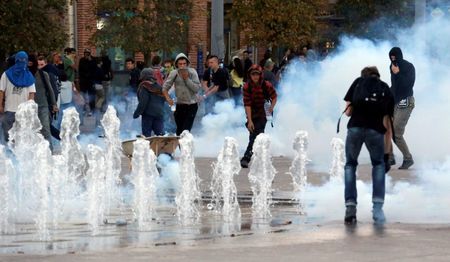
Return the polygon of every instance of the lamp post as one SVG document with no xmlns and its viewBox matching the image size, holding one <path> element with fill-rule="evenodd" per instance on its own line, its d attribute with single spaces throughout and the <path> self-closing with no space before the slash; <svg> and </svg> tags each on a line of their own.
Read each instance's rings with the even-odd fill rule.
<svg viewBox="0 0 450 262">
<path fill-rule="evenodd" d="M 225 54 L 224 31 L 224 0 L 212 0 L 211 11 L 211 54 L 217 55 L 221 59 L 223 59 Z"/>
</svg>

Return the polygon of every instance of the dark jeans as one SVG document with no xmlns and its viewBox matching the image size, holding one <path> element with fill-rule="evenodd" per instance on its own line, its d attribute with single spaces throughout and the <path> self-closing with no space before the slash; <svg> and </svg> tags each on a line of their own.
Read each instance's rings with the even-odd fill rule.
<svg viewBox="0 0 450 262">
<path fill-rule="evenodd" d="M 177 104 L 176 106 L 176 110 L 174 113 L 175 120 L 177 127 L 176 133 L 178 137 L 184 130 L 192 131 L 191 130 L 198 109 L 198 105 L 197 103 L 195 104 Z"/>
<path fill-rule="evenodd" d="M 385 175 L 384 152 L 384 135 L 372 129 L 356 127 L 348 129 L 345 148 L 346 157 L 345 172 L 345 205 L 357 205 L 356 172 L 358 162 L 357 160 L 363 144 L 365 144 L 369 152 L 372 165 L 372 180 L 373 186 L 372 201 L 375 203 L 383 203 L 385 195 Z"/>
<path fill-rule="evenodd" d="M 253 153 L 252 148 L 253 150 L 253 145 L 256 138 L 259 134 L 264 133 L 265 127 L 267 122 L 266 118 L 263 118 L 259 119 L 254 119 L 252 120 L 254 125 L 254 131 L 250 133 L 249 134 L 249 142 L 246 150 L 244 156 L 244 158 L 247 158 L 247 160 L 250 160 Z M 246 127 L 247 125 L 249 123 L 246 123 Z"/>
<path fill-rule="evenodd" d="M 244 104 L 243 103 L 242 92 L 241 88 L 237 88 L 233 87 L 232 89 L 231 87 L 231 92 L 236 106 Z"/>
<path fill-rule="evenodd" d="M 6 111 L 3 116 L 2 121 L 2 126 L 4 134 L 4 141 L 6 145 L 9 140 L 9 134 L 8 132 L 12 127 L 15 121 L 15 112 L 12 112 Z"/>
<path fill-rule="evenodd" d="M 141 117 L 142 123 L 141 121 L 142 129 L 142 134 L 146 137 L 150 137 L 152 134 L 153 130 L 154 134 L 158 136 L 163 135 L 164 126 L 162 118 L 153 117 L 153 116 L 142 115 Z"/>
</svg>

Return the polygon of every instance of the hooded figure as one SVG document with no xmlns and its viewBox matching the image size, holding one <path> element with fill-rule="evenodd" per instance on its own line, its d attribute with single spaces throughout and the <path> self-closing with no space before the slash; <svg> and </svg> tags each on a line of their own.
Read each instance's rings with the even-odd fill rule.
<svg viewBox="0 0 450 262">
<path fill-rule="evenodd" d="M 391 61 L 391 65 L 395 65 L 399 68 L 399 72 L 396 74 L 392 71 L 392 67 L 390 67 L 391 77 L 391 84 L 392 82 L 391 90 L 394 96 L 394 99 L 396 104 L 401 100 L 411 96 L 413 96 L 413 88 L 415 81 L 415 70 L 414 65 L 407 61 L 403 59 L 403 55 L 401 49 L 398 47 L 393 47 L 389 53 L 389 57 Z"/>
<path fill-rule="evenodd" d="M 142 115 L 141 124 L 142 130 L 142 134 L 146 137 L 150 137 L 153 131 L 154 135 L 163 135 L 164 125 L 164 105 L 165 99 L 161 92 L 162 88 L 157 82 L 154 76 L 154 71 L 150 68 L 144 68 L 140 74 L 140 83 L 138 87 L 137 93 L 138 101 L 138 105 L 133 115 L 133 118 L 137 118 Z"/>
<path fill-rule="evenodd" d="M 176 56 L 175 63 L 176 70 L 171 71 L 164 84 L 163 85 L 163 93 L 169 105 L 173 106 L 175 102 L 171 98 L 167 92 L 174 86 L 176 98 L 176 110 L 174 114 L 177 130 L 176 132 L 178 136 L 185 130 L 190 131 L 192 127 L 198 108 L 198 101 L 197 94 L 201 87 L 200 81 L 197 73 L 195 69 L 189 67 L 190 62 L 186 55 L 181 53 Z"/>
<path fill-rule="evenodd" d="M 19 87 L 27 87 L 32 85 L 35 81 L 33 74 L 28 70 L 28 57 L 27 53 L 23 51 L 19 51 L 15 56 L 15 64 L 6 71 L 6 76 L 7 74 L 8 79 L 14 86 Z"/>
<path fill-rule="evenodd" d="M 413 96 L 413 88 L 415 80 L 415 70 L 414 65 L 404 59 L 401 49 L 399 47 L 395 47 L 390 50 L 389 55 L 391 62 L 390 68 L 391 74 L 391 90 L 394 97 L 395 106 L 393 120 L 395 143 L 403 155 L 403 162 L 399 169 L 407 169 L 414 164 L 412 155 L 404 138 L 405 129 L 415 105 L 415 100 Z M 395 165 L 396 161 L 391 148 L 389 154 L 389 161 L 390 165 Z"/>
</svg>

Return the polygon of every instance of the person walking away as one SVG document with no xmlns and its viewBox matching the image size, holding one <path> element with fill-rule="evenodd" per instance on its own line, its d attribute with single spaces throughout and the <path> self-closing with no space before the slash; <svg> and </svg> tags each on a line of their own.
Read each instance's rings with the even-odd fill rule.
<svg viewBox="0 0 450 262">
<path fill-rule="evenodd" d="M 103 70 L 102 62 L 102 58 L 100 57 L 96 57 L 98 58 L 95 58 L 97 65 L 94 75 L 95 101 L 94 113 L 95 119 L 95 125 L 98 132 L 101 128 L 100 121 L 102 117 L 103 109 L 104 102 L 106 98 L 105 95 L 105 91 L 103 87 L 103 82 L 105 78 L 105 73 Z"/>
<path fill-rule="evenodd" d="M 164 107 L 165 99 L 162 93 L 162 88 L 155 77 L 155 71 L 151 68 L 146 68 L 141 71 L 140 78 L 140 82 L 137 95 L 138 97 L 138 105 L 133 115 L 135 119 L 141 116 L 141 120 L 142 134 L 146 137 L 152 136 L 152 131 L 157 136 L 162 136 L 164 133 Z"/>
<path fill-rule="evenodd" d="M 244 71 L 242 63 L 238 56 L 234 56 L 232 62 L 230 75 L 233 83 L 231 91 L 231 93 L 235 102 L 235 105 L 242 105 L 242 91 L 244 75 Z"/>
<path fill-rule="evenodd" d="M 27 53 L 23 51 L 16 52 L 14 59 L 14 65 L 13 65 L 3 73 L 0 79 L 0 114 L 2 114 L 2 126 L 4 139 L 5 145 L 9 139 L 9 135 L 8 131 L 11 129 L 15 120 L 15 113 L 17 112 L 19 104 L 20 104 L 29 100 L 33 100 L 36 92 L 35 83 L 35 78 L 28 68 L 28 57 Z"/>
<path fill-rule="evenodd" d="M 264 80 L 262 74 L 262 68 L 258 65 L 255 64 L 250 67 L 248 74 L 249 81 L 244 84 L 243 93 L 243 99 L 247 121 L 246 126 L 249 132 L 249 142 L 244 155 L 240 162 L 242 168 L 248 168 L 253 152 L 253 145 L 255 140 L 258 135 L 264 132 L 267 121 L 267 113 L 272 114 L 277 101 L 277 94 L 270 82 Z M 270 105 L 266 111 L 265 104 L 270 100 Z"/>
<path fill-rule="evenodd" d="M 64 112 L 64 110 L 72 106 L 74 106 L 73 100 L 73 96 L 74 88 L 73 83 L 69 81 L 65 73 L 63 72 L 60 77 L 61 82 L 60 101 L 59 112 L 56 125 L 57 129 L 61 130 L 61 124 Z"/>
<path fill-rule="evenodd" d="M 347 134 L 345 148 L 346 161 L 345 166 L 345 202 L 346 208 L 344 222 L 347 224 L 355 224 L 357 220 L 356 217 L 357 196 L 356 179 L 356 171 L 358 164 L 358 158 L 363 144 L 365 144 L 369 152 L 372 166 L 372 172 L 373 190 L 372 195 L 373 211 L 373 219 L 375 224 L 381 224 L 385 223 L 385 216 L 383 211 L 383 207 L 385 196 L 385 180 L 386 168 L 384 160 L 384 136 L 386 129 L 383 123 L 385 117 L 392 114 L 394 101 L 391 93 L 387 84 L 380 80 L 380 75 L 376 67 L 367 67 L 362 70 L 362 77 L 358 77 L 351 85 L 344 98 L 347 104 L 345 114 L 350 117 Z"/>
<path fill-rule="evenodd" d="M 184 130 L 192 131 L 191 130 L 198 108 L 198 102 L 197 95 L 201 87 L 200 81 L 197 73 L 195 69 L 189 67 L 190 62 L 186 55 L 181 53 L 176 56 L 175 63 L 176 69 L 171 72 L 167 78 L 163 86 L 163 95 L 171 108 L 175 103 L 170 97 L 168 91 L 172 86 L 175 88 L 176 104 L 174 115 L 177 128 L 176 133 L 178 137 Z"/>
<path fill-rule="evenodd" d="M 398 47 L 393 47 L 388 54 L 391 62 L 390 66 L 391 78 L 391 90 L 394 96 L 395 105 L 393 121 L 394 133 L 394 142 L 403 155 L 403 161 L 399 169 L 407 169 L 413 165 L 414 161 L 404 137 L 405 129 L 412 112 L 415 106 L 415 100 L 413 94 L 413 88 L 415 81 L 415 69 L 413 64 L 404 59 L 401 49 Z M 390 157 L 390 164 L 395 166 L 395 157 L 391 148 Z"/>
</svg>

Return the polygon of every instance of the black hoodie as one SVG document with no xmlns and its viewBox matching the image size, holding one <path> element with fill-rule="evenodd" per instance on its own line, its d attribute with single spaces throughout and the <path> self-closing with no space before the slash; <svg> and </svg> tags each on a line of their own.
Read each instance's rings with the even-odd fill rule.
<svg viewBox="0 0 450 262">
<path fill-rule="evenodd" d="M 400 72 L 395 75 L 392 70 L 390 65 L 391 79 L 391 90 L 394 97 L 395 105 L 401 100 L 413 95 L 413 88 L 415 80 L 415 69 L 412 63 L 408 62 L 409 61 L 403 59 L 403 55 L 401 50 L 399 47 L 395 47 L 390 50 L 389 54 L 389 58 L 394 55 L 396 59 L 391 63 L 396 63 L 399 68 Z"/>
</svg>

